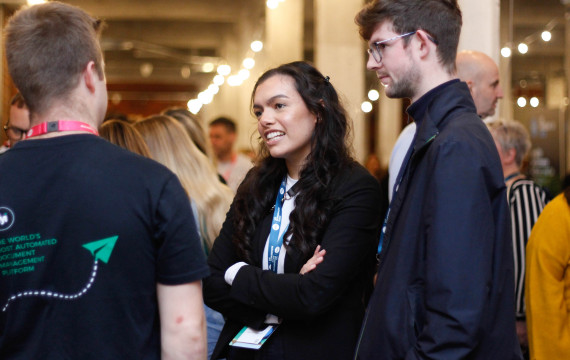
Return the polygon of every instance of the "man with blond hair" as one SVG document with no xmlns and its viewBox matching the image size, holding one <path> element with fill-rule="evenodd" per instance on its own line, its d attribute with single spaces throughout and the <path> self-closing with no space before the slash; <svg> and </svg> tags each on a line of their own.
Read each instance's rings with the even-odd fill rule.
<svg viewBox="0 0 570 360">
<path fill-rule="evenodd" d="M 100 22 L 78 8 L 54 1 L 20 10 L 10 19 L 5 31 L 6 54 L 9 73 L 29 107 L 31 127 L 26 138 L 0 158 L 0 173 L 11 173 L 0 179 L 0 359 L 206 359 L 205 321 L 202 302 L 201 279 L 209 274 L 188 198 L 176 176 L 161 165 L 115 146 L 97 136 L 107 108 L 107 96 L 102 53 L 99 43 Z"/>
</svg>

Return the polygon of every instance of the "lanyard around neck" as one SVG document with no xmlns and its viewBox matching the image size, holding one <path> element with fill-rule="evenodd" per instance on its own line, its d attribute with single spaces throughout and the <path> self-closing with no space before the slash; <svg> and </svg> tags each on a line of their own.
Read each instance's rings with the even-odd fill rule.
<svg viewBox="0 0 570 360">
<path fill-rule="evenodd" d="M 520 175 L 520 172 L 515 172 L 517 173 L 514 173 L 510 175 L 505 178 L 504 179 L 505 183 L 514 178 Z"/>
<path fill-rule="evenodd" d="M 273 271 L 277 274 L 278 268 L 279 254 L 282 248 L 284 235 L 287 232 L 288 226 L 281 233 L 282 217 L 282 210 L 285 199 L 285 194 L 290 199 L 296 195 L 298 191 L 298 187 L 296 183 L 290 190 L 286 192 L 287 179 L 287 175 L 285 175 L 280 186 L 275 203 L 268 248 L 268 264 L 269 270 Z"/>
<path fill-rule="evenodd" d="M 46 122 L 42 123 L 31 128 L 28 132 L 26 137 L 29 138 L 53 132 L 70 131 L 81 131 L 88 132 L 95 135 L 99 135 L 98 131 L 89 125 L 85 123 L 79 121 L 67 120 L 57 120 L 59 121 Z"/>
</svg>

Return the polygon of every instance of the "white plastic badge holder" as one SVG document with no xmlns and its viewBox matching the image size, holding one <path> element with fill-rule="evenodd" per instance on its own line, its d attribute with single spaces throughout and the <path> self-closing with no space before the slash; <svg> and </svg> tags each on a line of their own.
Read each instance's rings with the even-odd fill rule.
<svg viewBox="0 0 570 360">
<path fill-rule="evenodd" d="M 269 325 L 265 329 L 261 330 L 255 330 L 248 327 L 244 327 L 234 338 L 229 345 L 237 347 L 257 350 L 260 349 L 273 332 L 274 333 L 279 324 Z"/>
</svg>

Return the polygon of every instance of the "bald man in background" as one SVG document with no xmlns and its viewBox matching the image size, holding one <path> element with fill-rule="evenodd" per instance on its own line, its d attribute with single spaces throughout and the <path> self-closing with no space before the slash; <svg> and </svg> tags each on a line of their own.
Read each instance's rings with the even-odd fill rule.
<svg viewBox="0 0 570 360">
<path fill-rule="evenodd" d="M 475 104 L 479 116 L 483 119 L 494 114 L 498 100 L 503 98 L 503 90 L 500 84 L 498 67 L 490 57 L 483 53 L 475 51 L 466 50 L 459 53 L 456 58 L 457 76 L 460 80 L 467 83 Z"/>
<path fill-rule="evenodd" d="M 484 119 L 495 114 L 496 107 L 498 100 L 503 98 L 503 90 L 500 84 L 499 75 L 499 70 L 495 62 L 488 56 L 481 52 L 465 50 L 458 53 L 456 59 L 457 77 L 462 81 L 467 83 L 476 108 L 479 116 Z M 416 124 L 413 122 L 405 127 L 398 138 L 391 154 L 389 166 L 389 199 L 391 202 L 394 184 L 400 169 L 401 165 L 416 132 Z"/>
</svg>

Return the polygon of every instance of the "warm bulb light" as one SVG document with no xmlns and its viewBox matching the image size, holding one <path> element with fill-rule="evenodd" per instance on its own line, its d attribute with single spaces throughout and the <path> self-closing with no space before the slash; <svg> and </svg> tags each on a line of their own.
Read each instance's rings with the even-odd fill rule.
<svg viewBox="0 0 570 360">
<path fill-rule="evenodd" d="M 524 43 L 522 43 L 518 45 L 518 49 L 521 54 L 526 54 L 528 51 L 528 45 Z"/>
<path fill-rule="evenodd" d="M 254 52 L 258 52 L 261 51 L 263 47 L 263 43 L 260 41 L 255 41 L 251 43 L 251 48 Z"/>
<path fill-rule="evenodd" d="M 268 8 L 272 9 L 276 9 L 279 3 L 279 1 L 277 0 L 267 0 L 267 2 L 266 3 Z"/>
<path fill-rule="evenodd" d="M 46 2 L 46 0 L 27 0 L 27 4 L 30 6 L 41 4 Z"/>
<path fill-rule="evenodd" d="M 243 66 L 247 69 L 252 69 L 255 65 L 255 60 L 252 58 L 246 58 L 243 62 Z"/>
<path fill-rule="evenodd" d="M 210 63 L 204 63 L 202 67 L 202 71 L 206 73 L 209 73 L 213 71 L 215 67 L 214 64 Z"/>
<path fill-rule="evenodd" d="M 530 99 L 530 104 L 531 106 L 536 108 L 537 106 L 538 108 L 539 103 L 539 99 L 535 97 L 534 97 Z"/>
<path fill-rule="evenodd" d="M 526 106 L 526 102 L 527 102 L 525 98 L 523 97 L 519 97 L 517 101 L 518 106 L 521 107 L 521 108 Z"/>
<path fill-rule="evenodd" d="M 217 70 L 218 74 L 225 76 L 230 74 L 231 72 L 231 67 L 228 65 L 220 65 Z"/>
<path fill-rule="evenodd" d="M 543 32 L 542 32 L 541 36 L 543 40 L 547 42 L 551 40 L 552 36 L 552 35 L 549 31 L 545 31 Z"/>
<path fill-rule="evenodd" d="M 241 69 L 238 74 L 238 75 L 242 80 L 246 80 L 250 77 L 250 73 L 249 70 L 245 69 Z"/>
<path fill-rule="evenodd" d="M 219 86 L 215 84 L 211 84 L 210 86 L 209 84 L 208 90 L 211 93 L 215 95 L 216 94 L 219 92 Z"/>
<path fill-rule="evenodd" d="M 367 113 L 371 112 L 373 107 L 371 103 L 367 101 L 366 101 L 362 103 L 361 108 L 363 112 Z"/>
<path fill-rule="evenodd" d="M 242 84 L 243 82 L 243 80 L 238 76 L 235 75 L 231 76 L 227 79 L 228 85 L 233 86 L 238 86 Z"/>
<path fill-rule="evenodd" d="M 199 92 L 198 99 L 202 104 L 210 104 L 213 99 L 213 93 L 212 95 L 209 91 L 205 91 L 200 93 Z"/>
<path fill-rule="evenodd" d="M 509 47 L 505 47 L 501 49 L 501 55 L 506 58 L 510 57 L 511 55 L 511 49 Z"/>
<path fill-rule="evenodd" d="M 195 99 L 193 99 L 189 101 L 187 105 L 188 105 L 188 109 L 191 113 L 196 114 L 199 112 L 202 106 L 202 104 L 199 100 Z"/>
<path fill-rule="evenodd" d="M 225 81 L 225 79 L 223 75 L 216 75 L 213 79 L 214 84 L 215 84 L 219 86 L 223 85 Z"/>
<path fill-rule="evenodd" d="M 372 101 L 375 101 L 379 99 L 379 92 L 376 90 L 370 90 L 368 94 L 368 98 Z"/>
</svg>

